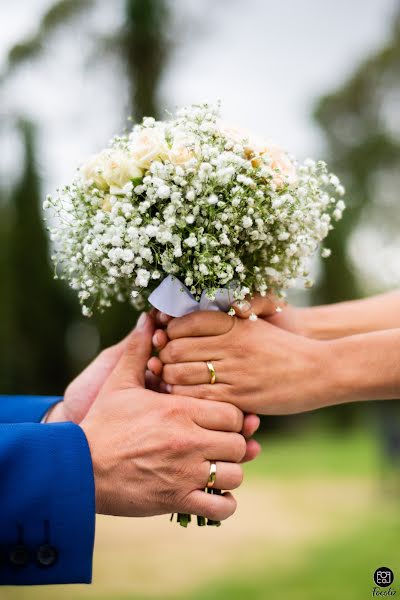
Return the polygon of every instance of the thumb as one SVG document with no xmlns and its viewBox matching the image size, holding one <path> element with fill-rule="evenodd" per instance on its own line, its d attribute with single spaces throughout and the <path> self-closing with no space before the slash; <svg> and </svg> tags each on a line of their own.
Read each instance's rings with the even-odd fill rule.
<svg viewBox="0 0 400 600">
<path fill-rule="evenodd" d="M 146 313 L 142 313 L 139 318 L 135 329 L 126 338 L 123 351 L 115 367 L 106 384 L 107 389 L 118 389 L 137 386 L 141 387 L 145 387 L 145 375 L 147 364 L 152 352 L 152 338 L 154 331 L 154 322 L 152 317 Z"/>
<path fill-rule="evenodd" d="M 232 306 L 235 311 L 236 316 L 245 319 L 250 318 L 250 315 L 254 314 L 261 318 L 267 318 L 272 316 L 277 312 L 281 311 L 280 303 L 276 297 L 271 295 L 262 296 L 258 294 L 253 297 L 247 297 L 247 299 L 243 301 L 236 301 Z"/>
</svg>

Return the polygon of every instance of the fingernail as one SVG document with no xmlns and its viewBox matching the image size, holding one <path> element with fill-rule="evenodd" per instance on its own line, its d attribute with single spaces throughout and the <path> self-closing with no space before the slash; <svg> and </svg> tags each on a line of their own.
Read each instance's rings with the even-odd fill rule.
<svg viewBox="0 0 400 600">
<path fill-rule="evenodd" d="M 166 324 L 168 321 L 168 315 L 164 313 L 160 313 L 159 317 L 159 321 L 164 324 Z"/>
<path fill-rule="evenodd" d="M 248 312 L 251 308 L 251 304 L 247 301 L 243 300 L 245 301 L 238 301 L 234 303 L 234 307 L 235 305 L 239 310 L 241 313 Z"/>
<path fill-rule="evenodd" d="M 143 329 L 147 321 L 148 316 L 145 312 L 141 314 L 137 322 L 136 327 L 138 329 Z"/>
<path fill-rule="evenodd" d="M 171 393 L 172 391 L 172 385 L 170 384 L 165 384 L 165 389 L 166 393 Z"/>
<path fill-rule="evenodd" d="M 155 333 L 152 339 L 153 346 L 157 347 L 157 349 L 160 345 L 160 341 L 158 332 L 156 333 Z"/>
</svg>

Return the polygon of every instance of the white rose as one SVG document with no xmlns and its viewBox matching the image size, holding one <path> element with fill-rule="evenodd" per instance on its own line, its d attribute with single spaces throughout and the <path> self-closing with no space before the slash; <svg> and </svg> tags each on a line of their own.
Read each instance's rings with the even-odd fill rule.
<svg viewBox="0 0 400 600">
<path fill-rule="evenodd" d="M 93 157 L 82 167 L 81 172 L 84 178 L 88 181 L 92 181 L 100 189 L 105 190 L 113 186 L 121 188 L 125 185 L 132 179 L 141 178 L 143 174 L 141 170 L 129 154 L 121 149 L 105 150 Z"/>
<path fill-rule="evenodd" d="M 138 166 L 143 169 L 148 169 L 153 161 L 168 158 L 168 146 L 165 138 L 163 129 L 159 127 L 155 127 L 153 128 L 145 128 L 131 134 L 130 138 L 131 146 L 131 154 Z"/>
</svg>

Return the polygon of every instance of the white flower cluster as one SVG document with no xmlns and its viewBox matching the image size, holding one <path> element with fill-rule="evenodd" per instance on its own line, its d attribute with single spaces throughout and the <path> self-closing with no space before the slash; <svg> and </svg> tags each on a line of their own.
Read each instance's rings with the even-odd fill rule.
<svg viewBox="0 0 400 600">
<path fill-rule="evenodd" d="M 246 132 L 229 127 L 220 120 L 218 107 L 202 104 L 180 109 L 173 120 L 163 121 L 146 118 L 126 136 L 114 138 L 107 149 L 92 158 L 80 168 L 73 182 L 59 190 L 57 196 L 47 198 L 44 208 L 52 208 L 57 214 L 57 225 L 50 230 L 56 248 L 54 259 L 71 286 L 78 291 L 84 314 L 90 315 L 95 304 L 101 309 L 110 305 L 113 299 L 123 301 L 130 298 L 138 304 L 143 303 L 162 278 L 169 274 L 178 277 L 198 300 L 204 289 L 211 297 L 219 287 L 232 286 L 236 300 L 254 292 L 281 291 L 293 285 L 295 279 L 304 278 L 308 286 L 308 260 L 332 227 L 332 220 L 339 220 L 345 207 L 343 200 L 344 189 L 336 176 L 328 173 L 324 162 L 309 160 L 299 165 L 275 144 L 262 142 Z M 329 256 L 326 248 L 321 254 Z"/>
</svg>

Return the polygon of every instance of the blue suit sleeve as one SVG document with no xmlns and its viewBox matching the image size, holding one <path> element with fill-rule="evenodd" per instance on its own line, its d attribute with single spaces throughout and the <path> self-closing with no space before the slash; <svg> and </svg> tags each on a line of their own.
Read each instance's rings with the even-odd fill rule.
<svg viewBox="0 0 400 600">
<path fill-rule="evenodd" d="M 51 407 L 62 399 L 60 396 L 14 396 L 0 395 L 0 423 L 19 423 L 40 422 L 46 413 Z"/>
<path fill-rule="evenodd" d="M 14 424 L 0 424 L 0 585 L 60 584 L 65 583 L 90 583 L 92 574 L 92 559 L 95 523 L 95 503 L 94 482 L 91 458 L 87 440 L 81 428 L 73 423 L 48 424 L 30 423 Z"/>
</svg>

